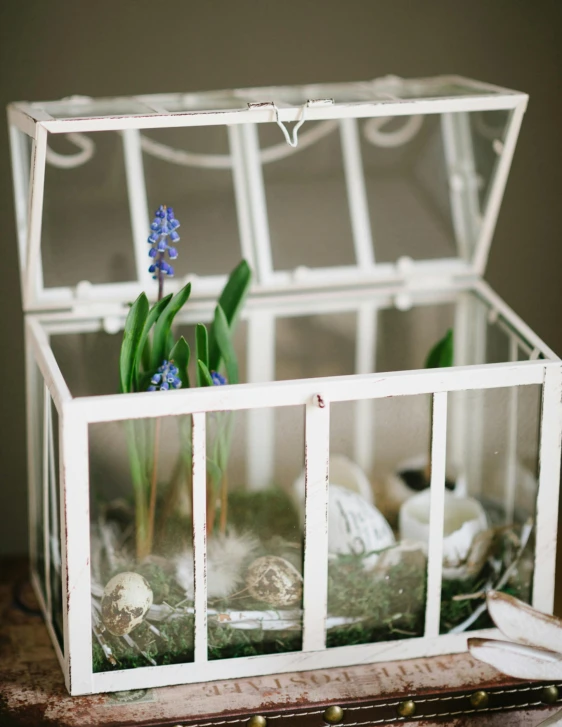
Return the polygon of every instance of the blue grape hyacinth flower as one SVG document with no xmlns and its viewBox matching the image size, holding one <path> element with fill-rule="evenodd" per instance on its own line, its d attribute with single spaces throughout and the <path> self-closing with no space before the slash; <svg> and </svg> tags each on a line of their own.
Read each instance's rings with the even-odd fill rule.
<svg viewBox="0 0 562 727">
<path fill-rule="evenodd" d="M 226 378 L 219 373 L 215 371 L 211 371 L 211 378 L 213 382 L 213 385 L 218 386 L 227 384 L 227 382 Z"/>
<path fill-rule="evenodd" d="M 176 243 L 181 239 L 176 229 L 181 225 L 174 215 L 173 208 L 161 205 L 156 211 L 150 227 L 151 231 L 147 241 L 152 246 L 148 254 L 153 261 L 148 269 L 153 275 L 154 279 L 159 280 L 161 285 L 164 276 L 172 277 L 174 273 L 174 269 L 165 258 L 167 254 L 168 260 L 175 260 L 178 256 L 177 249 L 168 243 Z"/>
<path fill-rule="evenodd" d="M 178 368 L 170 361 L 164 360 L 153 376 L 147 390 L 151 391 L 177 389 L 181 388 L 182 382 L 178 375 Z"/>
</svg>

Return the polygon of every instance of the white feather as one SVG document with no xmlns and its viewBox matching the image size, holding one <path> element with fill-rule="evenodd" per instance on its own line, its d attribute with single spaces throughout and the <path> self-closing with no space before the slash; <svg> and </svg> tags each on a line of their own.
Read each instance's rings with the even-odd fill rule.
<svg viewBox="0 0 562 727">
<path fill-rule="evenodd" d="M 562 711 L 559 711 L 545 720 L 541 722 L 537 727 L 561 727 L 562 723 Z"/>
<path fill-rule="evenodd" d="M 535 610 L 530 606 L 511 596 L 497 591 L 490 591 L 487 596 L 487 604 L 489 613 L 495 624 L 508 639 L 514 642 L 562 653 L 562 620 Z"/>
<path fill-rule="evenodd" d="M 247 534 L 240 535 L 234 532 L 223 535 L 218 535 L 209 540 L 207 547 L 207 594 L 209 598 L 225 598 L 234 592 L 243 582 L 246 567 L 258 549 L 258 541 L 254 536 Z M 194 599 L 194 574 L 193 551 L 190 547 L 184 551 L 176 560 L 176 577 L 179 584 L 183 588 L 187 598 Z"/>
<path fill-rule="evenodd" d="M 504 674 L 521 679 L 542 680 L 553 680 L 562 679 L 562 655 L 549 651 L 510 642 L 474 638 L 468 640 L 468 646 L 472 655 L 478 659 L 492 666 Z"/>
<path fill-rule="evenodd" d="M 537 727 L 561 727 L 562 723 L 562 711 L 559 711 L 545 720 L 541 722 Z"/>
</svg>

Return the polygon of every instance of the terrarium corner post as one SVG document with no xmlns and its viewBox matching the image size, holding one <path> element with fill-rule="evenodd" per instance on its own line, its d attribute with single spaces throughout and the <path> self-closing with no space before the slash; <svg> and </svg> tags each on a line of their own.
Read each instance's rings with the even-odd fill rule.
<svg viewBox="0 0 562 727">
<path fill-rule="evenodd" d="M 539 486 L 536 513 L 535 538 L 536 536 L 532 605 L 539 610 L 549 613 L 553 612 L 554 604 L 556 555 L 562 431 L 562 363 L 552 362 L 544 366 L 544 382 L 542 396 L 539 465 Z"/>
<path fill-rule="evenodd" d="M 206 576 L 206 532 L 207 528 L 206 519 L 207 502 L 206 461 L 206 416 L 204 412 L 194 412 L 192 416 L 192 497 L 193 529 L 194 579 L 194 604 L 195 614 L 194 647 L 194 660 L 195 666 L 208 660 L 207 640 L 207 599 Z"/>
<path fill-rule="evenodd" d="M 65 679 L 68 690 L 72 695 L 92 693 L 92 656 L 90 518 L 89 485 L 89 444 L 87 411 L 75 400 L 66 403 L 62 409 L 60 420 L 60 469 L 62 493 L 61 501 L 63 597 L 63 621 L 65 669 Z"/>
<path fill-rule="evenodd" d="M 306 405 L 305 418 L 305 520 L 303 577 L 304 581 L 303 600 L 303 627 L 302 648 L 303 652 L 326 649 L 326 628 L 328 585 L 328 567 L 326 555 L 328 551 L 328 498 L 330 419 L 330 403 L 324 393 L 314 393 Z"/>
<path fill-rule="evenodd" d="M 439 635 L 440 625 L 441 594 L 445 492 L 445 481 L 447 442 L 447 404 L 448 396 L 446 391 L 434 393 L 432 398 L 431 467 L 429 536 L 428 551 L 425 623 L 424 637 L 435 637 Z"/>
</svg>

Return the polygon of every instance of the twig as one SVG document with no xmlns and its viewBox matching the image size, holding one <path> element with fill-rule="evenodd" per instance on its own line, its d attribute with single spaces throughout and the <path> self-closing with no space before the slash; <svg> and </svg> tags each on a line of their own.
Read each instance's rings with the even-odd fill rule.
<svg viewBox="0 0 562 727">
<path fill-rule="evenodd" d="M 510 565 L 494 586 L 490 590 L 500 590 L 505 586 L 515 569 L 526 547 L 533 528 L 533 522 L 528 522 L 522 527 L 521 541 L 520 546 L 514 559 Z M 487 605 L 485 601 L 464 621 L 450 629 L 448 633 L 462 633 L 474 623 L 487 609 Z"/>
<path fill-rule="evenodd" d="M 159 417 L 156 421 L 154 440 L 154 445 L 153 466 L 150 487 L 150 497 L 148 517 L 147 534 L 145 549 L 146 549 L 145 556 L 150 555 L 152 548 L 154 533 L 157 484 L 157 478 L 160 428 L 161 420 Z"/>
</svg>

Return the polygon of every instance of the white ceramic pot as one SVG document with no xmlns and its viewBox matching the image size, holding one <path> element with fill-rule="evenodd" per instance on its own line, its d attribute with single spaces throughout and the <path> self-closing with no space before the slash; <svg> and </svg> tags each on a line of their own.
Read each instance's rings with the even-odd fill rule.
<svg viewBox="0 0 562 727">
<path fill-rule="evenodd" d="M 467 497 L 457 497 L 446 491 L 445 498 L 443 553 L 443 567 L 451 568 L 459 566 L 467 560 L 471 546 L 477 534 L 489 528 L 486 514 L 481 504 L 473 498 Z M 427 489 L 411 497 L 403 503 L 399 515 L 399 527 L 401 540 L 410 540 L 427 544 L 429 540 L 429 524 L 431 492 Z"/>
</svg>

